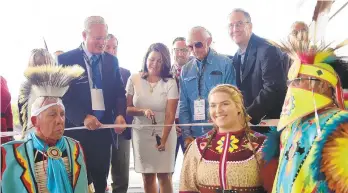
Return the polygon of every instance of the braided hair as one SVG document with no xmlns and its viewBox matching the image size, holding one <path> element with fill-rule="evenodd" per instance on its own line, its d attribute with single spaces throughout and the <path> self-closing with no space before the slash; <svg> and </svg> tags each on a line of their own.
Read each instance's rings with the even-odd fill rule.
<svg viewBox="0 0 348 193">
<path fill-rule="evenodd" d="M 260 165 L 258 161 L 256 156 L 256 152 L 253 146 L 252 147 L 252 142 L 255 142 L 257 139 L 251 135 L 251 130 L 248 124 L 248 123 L 251 119 L 251 118 L 247 113 L 244 104 L 243 96 L 240 90 L 236 87 L 229 84 L 220 84 L 213 88 L 210 92 L 208 96 L 208 100 L 210 99 L 211 95 L 218 92 L 222 92 L 228 94 L 231 98 L 234 103 L 235 103 L 236 107 L 242 111 L 242 115 L 244 119 L 244 123 L 245 133 L 246 138 L 251 145 L 251 148 L 256 159 L 257 163 L 260 169 Z M 204 156 L 204 155 L 212 141 L 216 135 L 218 131 L 218 126 L 214 125 L 212 133 L 209 135 L 207 144 L 204 148 L 200 159 L 201 161 Z"/>
</svg>

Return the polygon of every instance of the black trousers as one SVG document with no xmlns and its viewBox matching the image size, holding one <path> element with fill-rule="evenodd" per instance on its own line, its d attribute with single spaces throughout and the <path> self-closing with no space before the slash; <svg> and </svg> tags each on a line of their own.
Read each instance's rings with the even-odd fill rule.
<svg viewBox="0 0 348 193">
<path fill-rule="evenodd" d="M 110 167 L 111 153 L 111 144 L 110 140 L 106 140 L 104 136 L 106 136 L 101 132 L 108 133 L 107 129 L 104 131 L 93 131 L 83 130 L 76 132 L 69 131 L 65 132 L 65 135 L 75 139 L 80 142 L 85 155 L 87 170 L 88 183 L 93 183 L 95 189 L 95 193 L 104 193 L 107 185 L 107 180 Z"/>
<path fill-rule="evenodd" d="M 110 167 L 111 148 L 111 144 L 97 144 L 91 145 L 93 144 L 83 143 L 85 144 L 80 144 L 83 146 L 85 154 L 86 159 L 87 169 L 89 181 L 93 182 L 94 187 L 95 189 L 95 193 L 105 193 L 105 191 L 107 184 L 107 180 Z"/>
<path fill-rule="evenodd" d="M 118 148 L 114 146 L 112 146 L 111 170 L 112 181 L 112 192 L 115 193 L 127 193 L 129 182 L 129 172 L 130 150 L 130 140 L 125 140 L 122 136 L 118 136 Z"/>
</svg>

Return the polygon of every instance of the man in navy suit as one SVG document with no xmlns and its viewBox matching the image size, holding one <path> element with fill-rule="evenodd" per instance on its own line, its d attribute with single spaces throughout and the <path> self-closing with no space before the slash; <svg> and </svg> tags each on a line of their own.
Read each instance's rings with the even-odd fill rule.
<svg viewBox="0 0 348 193">
<path fill-rule="evenodd" d="M 76 130 L 70 130 L 65 132 L 66 136 L 71 137 L 81 142 L 85 155 L 89 182 L 93 183 L 96 193 L 104 193 L 107 183 L 107 179 L 110 165 L 111 145 L 116 143 L 116 133 L 122 133 L 125 128 L 103 129 L 99 129 L 102 124 L 125 124 L 126 122 L 124 118 L 126 109 L 125 90 L 121 78 L 117 58 L 109 54 L 104 52 L 107 34 L 107 26 L 103 18 L 99 16 L 90 16 L 85 21 L 83 35 L 84 42 L 76 49 L 67 52 L 58 56 L 57 60 L 59 64 L 67 66 L 76 64 L 82 66 L 85 70 L 84 78 L 72 83 L 63 99 L 66 110 L 66 127 L 84 126 L 88 129 Z"/>
<path fill-rule="evenodd" d="M 280 115 L 286 92 L 286 79 L 283 66 L 282 53 L 279 49 L 271 45 L 264 39 L 255 35 L 252 31 L 252 25 L 251 18 L 248 12 L 238 8 L 238 9 L 233 10 L 229 17 L 229 33 L 233 41 L 237 44 L 239 48 L 233 59 L 233 64 L 236 70 L 237 84 L 238 88 L 242 91 L 247 112 L 252 117 L 251 124 L 259 124 L 262 119 L 278 119 Z M 259 132 L 266 132 L 269 128 L 261 128 L 253 127 L 251 128 Z"/>
<path fill-rule="evenodd" d="M 117 146 L 112 146 L 111 168 L 112 184 L 112 193 L 127 193 L 129 181 L 129 168 L 130 150 L 131 128 L 127 128 L 121 135 L 117 135 L 117 142 L 118 142 Z M 105 52 L 107 52 L 112 55 L 117 56 L 118 41 L 116 37 L 112 34 L 108 34 L 107 39 L 107 43 L 105 48 Z M 124 68 L 120 67 L 120 73 L 125 87 L 131 74 L 130 71 Z M 131 116 L 126 116 L 126 120 L 127 124 L 131 124 L 133 120 Z"/>
</svg>

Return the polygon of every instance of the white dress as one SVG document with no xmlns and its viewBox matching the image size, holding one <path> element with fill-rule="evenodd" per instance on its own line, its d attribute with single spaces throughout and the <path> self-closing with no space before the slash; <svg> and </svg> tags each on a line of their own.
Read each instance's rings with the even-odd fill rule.
<svg viewBox="0 0 348 193">
<path fill-rule="evenodd" d="M 165 151 L 158 151 L 156 147 L 156 141 L 155 134 L 162 136 L 163 127 L 145 127 L 140 126 L 136 127 L 133 127 L 132 139 L 134 159 L 135 159 L 135 171 L 139 173 L 170 173 L 174 172 L 175 152 L 177 137 L 174 126 L 171 130 L 166 143 L 166 147 Z M 141 78 L 140 74 L 134 74 L 129 79 L 126 87 L 127 95 L 133 95 L 133 105 L 138 108 L 147 109 L 151 109 L 155 114 L 155 119 L 158 124 L 164 124 L 165 116 L 165 110 L 168 99 L 178 99 L 178 91 L 176 81 L 173 79 L 168 79 L 165 83 L 162 79 L 154 86 L 152 94 L 150 91 L 150 83 L 145 79 Z M 152 124 L 151 120 L 143 116 L 134 116 L 133 124 Z"/>
</svg>

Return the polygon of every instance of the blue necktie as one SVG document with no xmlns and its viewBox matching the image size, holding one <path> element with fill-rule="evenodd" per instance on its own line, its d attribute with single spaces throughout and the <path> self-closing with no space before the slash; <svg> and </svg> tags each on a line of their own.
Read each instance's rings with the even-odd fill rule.
<svg viewBox="0 0 348 193">
<path fill-rule="evenodd" d="M 102 81 L 99 66 L 100 56 L 94 55 L 92 55 L 91 59 L 92 75 L 93 89 L 102 89 Z M 104 112 L 105 111 L 100 110 L 94 110 L 93 113 L 99 121 L 103 116 Z"/>
</svg>

